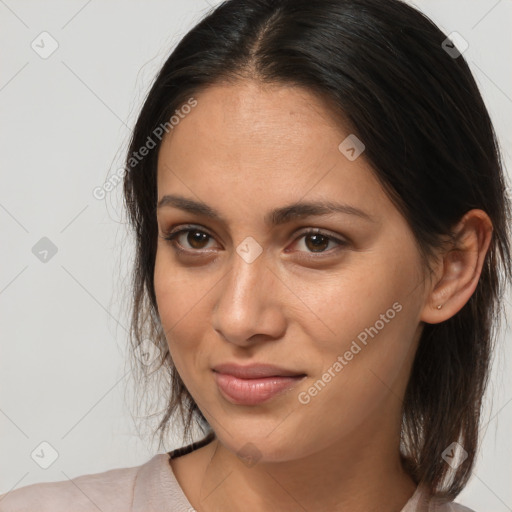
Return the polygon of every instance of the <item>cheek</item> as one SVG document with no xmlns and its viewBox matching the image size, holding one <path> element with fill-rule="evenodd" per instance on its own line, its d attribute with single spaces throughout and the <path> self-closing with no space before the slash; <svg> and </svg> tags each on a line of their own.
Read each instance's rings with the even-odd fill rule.
<svg viewBox="0 0 512 512">
<path fill-rule="evenodd" d="M 290 287 L 306 306 L 301 322 L 303 329 L 307 330 L 309 339 L 317 340 L 316 346 L 326 351 L 341 350 L 362 332 L 376 324 L 379 331 L 389 330 L 388 325 L 394 322 L 399 306 L 392 307 L 397 302 L 403 306 L 413 288 L 415 270 L 404 265 L 392 269 L 389 265 L 381 264 L 352 265 L 349 270 L 343 270 L 335 274 L 315 277 L 314 282 L 305 280 L 290 283 Z"/>
<path fill-rule="evenodd" d="M 322 432 L 336 432 L 343 437 L 367 424 L 371 425 L 374 420 L 381 423 L 381 427 L 385 428 L 389 418 L 398 417 L 401 401 L 408 378 L 415 347 L 413 342 L 414 332 L 414 311 L 405 304 L 395 304 L 395 309 L 381 309 L 378 304 L 374 311 L 384 313 L 387 322 L 366 312 L 364 317 L 347 323 L 347 334 L 342 333 L 337 340 L 329 345 L 325 344 L 315 351 L 322 363 L 320 371 L 309 378 L 307 385 L 300 389 L 296 399 L 303 412 L 300 416 L 305 431 L 316 431 L 318 419 L 321 418 Z M 317 444 L 324 441 L 317 437 L 312 442 L 311 450 Z M 339 322 L 341 332 L 344 326 Z"/>
<path fill-rule="evenodd" d="M 413 342 L 417 326 L 420 292 L 421 275 L 415 259 L 407 256 L 405 249 L 400 256 L 392 254 L 371 263 L 351 266 L 350 272 L 342 272 L 333 278 L 318 281 L 315 286 L 307 285 L 301 291 L 304 301 L 315 314 L 308 313 L 302 322 L 302 328 L 306 333 L 306 338 L 311 340 L 310 353 L 314 354 L 319 364 L 313 366 L 316 378 L 321 378 L 329 368 L 336 378 L 326 374 L 327 386 L 331 391 L 325 393 L 320 383 L 324 399 L 319 400 L 317 405 L 332 397 L 336 403 L 343 403 L 349 410 L 358 411 L 362 415 L 378 403 L 395 383 L 401 383 L 407 374 L 410 360 L 413 355 Z"/>
<path fill-rule="evenodd" d="M 408 374 L 415 347 L 414 342 L 417 325 L 421 278 L 413 261 L 396 261 L 391 264 L 376 265 L 342 276 L 333 284 L 325 283 L 320 294 L 309 294 L 312 311 L 317 306 L 322 313 L 321 322 L 329 327 L 329 337 L 315 337 L 314 318 L 308 325 L 308 338 L 314 342 L 311 348 L 320 357 L 322 368 L 310 383 L 314 388 L 305 389 L 311 399 L 311 405 L 320 413 L 328 409 L 351 411 L 351 421 L 357 422 L 366 416 L 391 392 L 399 396 L 403 393 L 401 388 Z M 331 417 L 328 421 L 337 424 L 342 418 Z"/>
<path fill-rule="evenodd" d="M 167 340 L 172 357 L 178 367 L 185 354 L 193 352 L 199 346 L 201 338 L 200 331 L 205 327 L 201 324 L 208 318 L 205 311 L 206 297 L 208 286 L 198 287 L 192 275 L 181 272 L 174 266 L 157 253 L 155 264 L 154 283 L 157 305 L 160 318 Z"/>
<path fill-rule="evenodd" d="M 182 323 L 191 314 L 196 314 L 195 311 L 200 305 L 202 297 L 203 299 L 208 286 L 197 286 L 197 278 L 193 272 L 187 272 L 177 266 L 172 260 L 172 255 L 168 255 L 166 249 L 157 251 L 154 274 L 154 286 L 158 309 L 162 323 L 166 323 L 166 331 Z"/>
</svg>

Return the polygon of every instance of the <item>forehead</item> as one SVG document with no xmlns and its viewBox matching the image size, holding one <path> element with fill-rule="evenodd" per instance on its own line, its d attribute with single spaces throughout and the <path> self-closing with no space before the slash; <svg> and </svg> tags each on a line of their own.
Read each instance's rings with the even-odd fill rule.
<svg viewBox="0 0 512 512">
<path fill-rule="evenodd" d="M 295 160 L 299 161 L 306 157 L 310 159 L 319 155 L 327 149 L 336 149 L 343 131 L 331 117 L 327 108 L 320 99 L 302 88 L 278 85 L 265 85 L 250 81 L 231 84 L 224 83 L 211 86 L 195 96 L 197 104 L 173 129 L 163 142 L 173 145 L 173 154 L 183 162 L 189 158 L 214 160 L 218 159 L 245 162 L 257 158 L 259 162 L 266 159 L 273 160 L 278 156 L 289 162 Z"/>
<path fill-rule="evenodd" d="M 334 195 L 333 191 L 344 197 L 376 204 L 383 199 L 381 189 L 364 157 L 351 162 L 337 148 L 350 133 L 334 116 L 325 102 L 307 90 L 297 87 L 266 85 L 254 82 L 241 82 L 233 84 L 216 84 L 193 96 L 198 104 L 186 114 L 165 138 L 159 151 L 158 168 L 158 195 L 178 191 L 203 198 L 217 197 L 261 206 L 263 200 L 276 203 L 291 202 L 303 197 Z"/>
<path fill-rule="evenodd" d="M 336 130 L 337 124 L 333 119 L 331 109 L 326 102 L 312 92 L 302 87 L 286 84 L 271 84 L 250 80 L 231 82 L 221 82 L 210 86 L 204 89 L 197 95 L 198 105 L 193 111 L 201 110 L 204 115 L 212 116 L 217 121 L 222 121 L 232 126 L 234 130 L 242 125 L 245 129 L 250 125 L 256 133 L 263 127 L 267 129 L 272 128 L 276 130 L 300 119 L 314 121 L 316 125 L 321 120 Z"/>
</svg>

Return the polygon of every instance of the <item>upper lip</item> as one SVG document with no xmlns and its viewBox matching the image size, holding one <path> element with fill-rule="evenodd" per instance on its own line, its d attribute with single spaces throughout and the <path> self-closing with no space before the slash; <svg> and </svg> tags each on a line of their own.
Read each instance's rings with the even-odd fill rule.
<svg viewBox="0 0 512 512">
<path fill-rule="evenodd" d="M 227 374 L 240 378 L 250 379 L 279 376 L 304 376 L 306 373 L 281 368 L 274 365 L 266 364 L 255 364 L 244 366 L 227 363 L 214 366 L 213 370 L 220 373 Z"/>
</svg>

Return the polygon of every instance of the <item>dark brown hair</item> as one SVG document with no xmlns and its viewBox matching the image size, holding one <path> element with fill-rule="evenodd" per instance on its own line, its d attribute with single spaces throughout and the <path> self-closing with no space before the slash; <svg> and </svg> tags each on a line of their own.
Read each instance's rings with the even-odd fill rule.
<svg viewBox="0 0 512 512">
<path fill-rule="evenodd" d="M 445 51 L 446 35 L 427 17 L 399 0 L 228 0 L 217 7 L 186 34 L 165 62 L 150 90 L 135 125 L 127 157 L 124 184 L 125 202 L 137 245 L 134 266 L 131 340 L 134 350 L 146 338 L 158 345 L 162 354 L 160 370 L 167 378 L 162 391 L 166 398 L 165 411 L 157 428 L 162 443 L 175 412 L 183 420 L 185 440 L 194 421 L 205 433 L 210 427 L 174 368 L 158 315 L 153 280 L 157 236 L 156 209 L 157 194 L 156 175 L 160 139 L 155 134 L 156 127 L 167 126 L 173 113 L 204 88 L 220 82 L 250 79 L 266 83 L 301 86 L 325 100 L 366 146 L 364 154 L 392 201 L 407 219 L 427 268 L 434 252 L 466 212 L 475 208 L 485 210 L 493 224 L 493 235 L 476 290 L 464 307 L 454 316 L 441 324 L 425 324 L 403 403 L 402 452 L 408 470 L 415 481 L 425 483 L 431 491 L 451 499 L 461 491 L 470 476 L 476 454 L 482 399 L 487 382 L 504 286 L 511 275 L 509 227 L 510 212 L 499 149 L 487 109 L 464 57 Z M 468 458 L 454 471 L 441 457 L 442 452 L 455 440 L 468 452 Z M 142 158 L 134 158 L 142 146 L 148 146 L 149 137 L 157 145 Z"/>
</svg>

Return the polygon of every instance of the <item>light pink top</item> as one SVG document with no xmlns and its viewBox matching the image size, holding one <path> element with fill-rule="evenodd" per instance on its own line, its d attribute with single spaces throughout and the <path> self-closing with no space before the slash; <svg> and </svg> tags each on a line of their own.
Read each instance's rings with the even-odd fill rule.
<svg viewBox="0 0 512 512">
<path fill-rule="evenodd" d="M 100 473 L 83 475 L 66 481 L 38 483 L 25 486 L 0 495 L 0 512 L 185 512 L 195 512 L 176 479 L 169 460 L 198 448 L 202 441 L 167 453 L 158 454 L 140 466 L 113 469 Z M 435 506 L 419 486 L 401 512 L 474 512 L 453 502 Z"/>
</svg>

